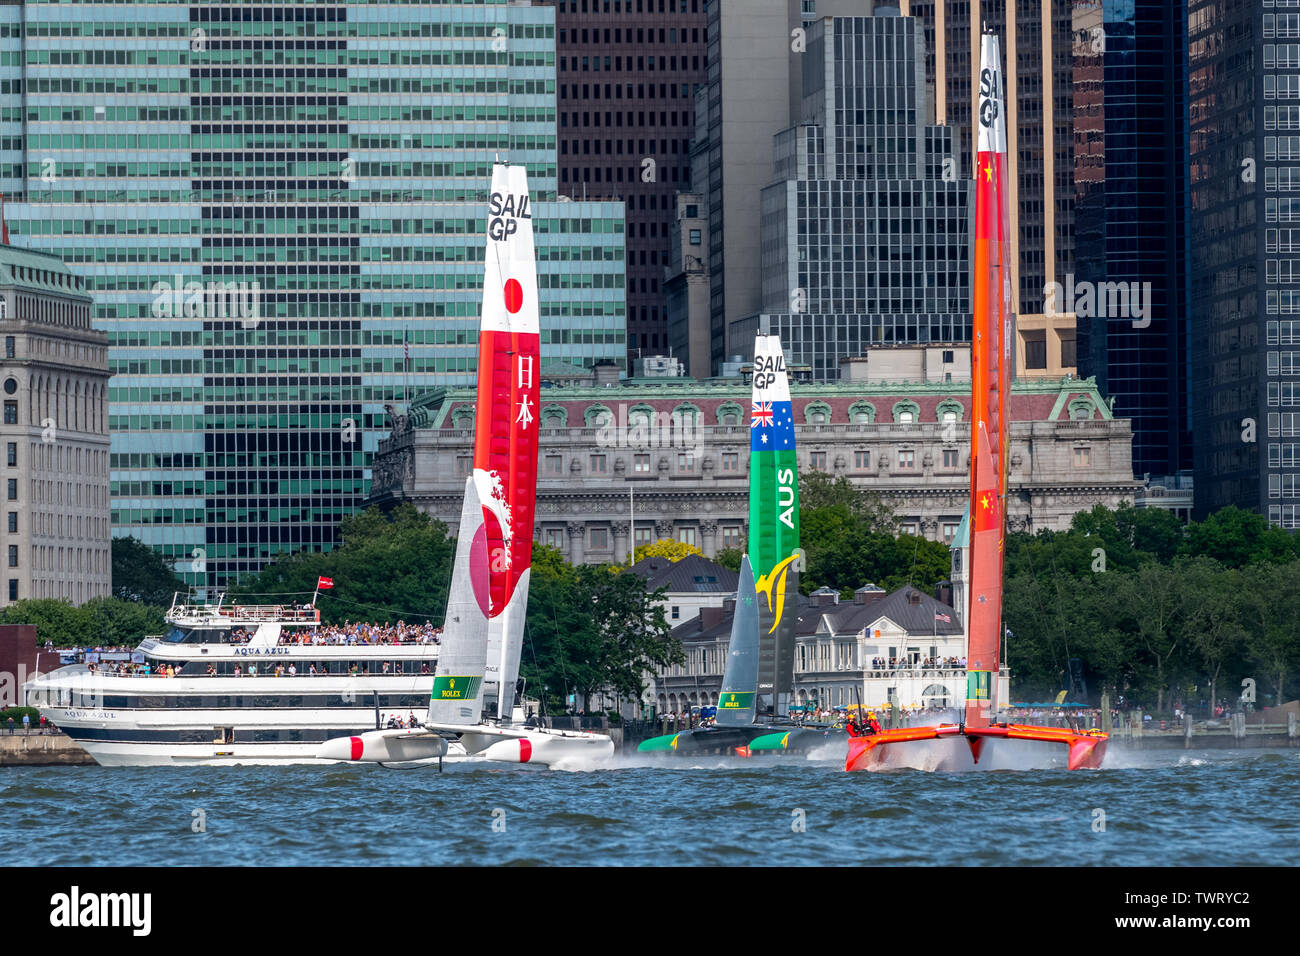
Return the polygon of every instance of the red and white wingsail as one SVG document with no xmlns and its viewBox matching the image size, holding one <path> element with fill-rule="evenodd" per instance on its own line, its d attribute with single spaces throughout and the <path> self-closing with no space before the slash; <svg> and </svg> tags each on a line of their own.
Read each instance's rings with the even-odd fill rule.
<svg viewBox="0 0 1300 956">
<path fill-rule="evenodd" d="M 473 477 L 483 506 L 489 558 L 489 632 L 484 699 L 498 698 L 498 718 L 510 720 L 521 652 L 533 538 L 538 452 L 537 446 L 540 362 L 539 310 L 531 204 L 525 167 L 498 164 L 494 166 L 488 210 L 485 273 L 480 337 Z"/>
</svg>

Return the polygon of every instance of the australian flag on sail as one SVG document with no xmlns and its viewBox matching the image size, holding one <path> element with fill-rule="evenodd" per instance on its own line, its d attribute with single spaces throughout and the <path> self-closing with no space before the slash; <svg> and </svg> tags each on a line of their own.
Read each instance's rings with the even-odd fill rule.
<svg viewBox="0 0 1300 956">
<path fill-rule="evenodd" d="M 792 403 L 788 401 L 765 401 L 752 403 L 751 418 L 751 451 L 786 450 L 795 448 L 795 439 Z"/>
</svg>

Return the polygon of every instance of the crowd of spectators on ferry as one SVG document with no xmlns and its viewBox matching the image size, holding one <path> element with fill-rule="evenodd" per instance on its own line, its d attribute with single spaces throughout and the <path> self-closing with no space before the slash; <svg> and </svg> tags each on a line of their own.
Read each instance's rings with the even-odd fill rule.
<svg viewBox="0 0 1300 956">
<path fill-rule="evenodd" d="M 871 670 L 885 670 L 912 669 L 918 667 L 923 670 L 965 669 L 966 665 L 966 657 L 927 657 L 920 661 L 919 665 L 913 663 L 907 658 L 877 656 L 872 658 L 871 665 Z"/>
<path fill-rule="evenodd" d="M 409 624 L 405 621 L 377 623 L 346 621 L 340 625 L 325 625 L 311 629 L 295 629 L 281 634 L 278 644 L 287 645 L 360 646 L 440 644 L 442 629 L 429 622 Z M 232 631 L 232 642 L 241 644 L 246 642 L 253 636 L 254 630 L 240 628 Z"/>
</svg>

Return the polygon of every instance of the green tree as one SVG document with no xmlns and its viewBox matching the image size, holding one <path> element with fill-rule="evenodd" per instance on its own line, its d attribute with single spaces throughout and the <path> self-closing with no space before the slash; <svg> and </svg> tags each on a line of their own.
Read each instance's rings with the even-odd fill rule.
<svg viewBox="0 0 1300 956">
<path fill-rule="evenodd" d="M 114 537 L 111 544 L 112 560 L 112 593 L 116 598 L 169 608 L 175 592 L 187 592 L 187 586 L 159 552 L 133 537 Z"/>
<path fill-rule="evenodd" d="M 896 530 L 897 524 L 895 516 L 879 494 L 858 488 L 844 474 L 833 478 L 828 473 L 818 470 L 809 470 L 799 476 L 799 495 L 801 530 L 801 537 L 808 540 L 802 525 L 805 513 L 827 508 L 845 507 L 850 515 L 861 520 L 862 526 L 871 531 L 892 532 Z"/>
<path fill-rule="evenodd" d="M 673 638 L 660 602 L 662 591 L 648 594 L 642 580 L 634 574 L 609 574 L 606 568 L 585 565 L 535 577 L 530 592 L 528 616 L 529 645 L 524 649 L 522 671 L 532 693 L 546 693 L 549 710 L 562 709 L 567 687 L 588 696 L 603 690 L 628 698 L 638 698 L 645 691 L 645 672 L 684 661 L 680 640 Z"/>
<path fill-rule="evenodd" d="M 37 627 L 37 639 L 40 644 L 50 640 L 56 647 L 92 646 L 101 642 L 95 635 L 93 617 L 82 607 L 74 607 L 70 602 L 60 599 L 24 599 L 0 610 L 0 624 L 31 624 Z"/>
<path fill-rule="evenodd" d="M 808 572 L 800 578 L 801 589 L 809 592 L 823 586 L 834 588 L 846 597 L 864 584 L 873 583 L 890 592 L 908 584 L 932 593 L 937 582 L 951 577 L 951 553 L 945 544 L 910 535 L 895 536 L 886 532 L 871 532 L 849 519 L 849 531 L 832 536 L 828 544 L 811 549 L 808 555 Z"/>
<path fill-rule="evenodd" d="M 1246 599 L 1251 609 L 1252 624 L 1245 644 L 1253 662 L 1258 665 L 1274 689 L 1276 704 L 1284 704 L 1286 677 L 1297 665 L 1300 658 L 1300 615 L 1296 614 L 1290 599 L 1300 584 L 1300 560 L 1285 564 L 1267 564 L 1249 568 L 1244 574 L 1246 585 Z"/>
<path fill-rule="evenodd" d="M 1188 637 L 1209 682 L 1209 709 L 1211 716 L 1217 700 L 1217 688 L 1220 675 L 1228 658 L 1239 654 L 1247 634 L 1244 624 L 1248 609 L 1240 571 L 1225 568 L 1209 557 L 1197 557 L 1180 562 L 1178 572 L 1182 578 Z"/>
<path fill-rule="evenodd" d="M 95 636 L 94 644 L 109 646 L 134 646 L 146 637 L 163 634 L 166 630 L 165 611 L 163 607 L 126 600 L 116 597 L 100 597 L 87 602 L 79 609 L 90 618 L 92 632 Z"/>
<path fill-rule="evenodd" d="M 1181 620 L 1185 607 L 1183 588 L 1172 568 L 1148 561 L 1135 573 L 1109 572 L 1115 610 L 1134 625 L 1140 645 L 1147 653 L 1150 666 L 1154 668 L 1154 688 L 1157 696 L 1156 710 L 1164 713 L 1166 697 L 1169 688 L 1171 667 L 1186 635 Z"/>
<path fill-rule="evenodd" d="M 387 621 L 429 619 L 440 622 L 445 613 L 455 543 L 448 535 L 446 526 L 405 502 L 386 514 L 375 507 L 344 519 L 340 526 L 340 545 L 329 552 L 302 551 L 276 561 L 231 589 L 232 599 L 244 603 L 283 603 L 295 597 L 305 600 L 313 593 L 319 576 L 332 577 L 335 587 L 320 593 L 318 604 L 325 623 L 339 623 L 346 619 Z"/>
<path fill-rule="evenodd" d="M 1183 549 L 1185 555 L 1210 557 L 1229 568 L 1240 568 L 1256 562 L 1283 563 L 1300 556 L 1300 541 L 1294 533 L 1270 526 L 1262 515 L 1232 506 L 1228 506 L 1189 526 Z"/>
<path fill-rule="evenodd" d="M 739 572 L 744 552 L 739 548 L 723 548 L 718 551 L 713 560 L 718 564 L 735 572 Z"/>
</svg>

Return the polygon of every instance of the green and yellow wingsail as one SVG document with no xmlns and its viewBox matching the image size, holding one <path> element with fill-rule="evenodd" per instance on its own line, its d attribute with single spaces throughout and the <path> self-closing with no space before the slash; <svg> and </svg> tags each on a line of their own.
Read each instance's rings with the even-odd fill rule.
<svg viewBox="0 0 1300 956">
<path fill-rule="evenodd" d="M 757 705 L 757 719 L 788 715 L 793 678 L 797 582 L 802 555 L 799 549 L 798 469 L 795 443 L 794 416 L 783 353 L 778 335 L 757 335 L 755 342 L 751 417 L 750 498 L 748 554 L 755 580 L 759 611 Z"/>
</svg>

